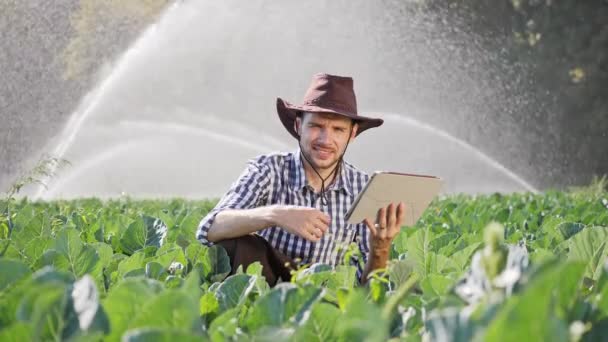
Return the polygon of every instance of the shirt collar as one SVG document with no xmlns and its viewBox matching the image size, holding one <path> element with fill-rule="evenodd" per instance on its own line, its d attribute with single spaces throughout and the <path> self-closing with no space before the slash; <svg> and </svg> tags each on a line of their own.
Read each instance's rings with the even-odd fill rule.
<svg viewBox="0 0 608 342">
<path fill-rule="evenodd" d="M 294 153 L 294 157 L 291 164 L 289 178 L 292 189 L 301 190 L 308 185 L 300 149 L 298 148 Z M 333 184 L 327 188 L 334 191 L 340 190 L 344 190 L 348 195 L 353 196 L 352 185 L 347 175 L 347 171 L 345 170 L 346 164 L 343 160 L 342 165 L 339 170 L 340 171 L 340 175 Z"/>
</svg>

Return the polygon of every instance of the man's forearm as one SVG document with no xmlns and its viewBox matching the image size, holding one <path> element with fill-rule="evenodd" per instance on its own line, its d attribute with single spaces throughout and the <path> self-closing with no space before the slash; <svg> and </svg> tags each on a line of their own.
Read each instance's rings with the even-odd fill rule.
<svg viewBox="0 0 608 342">
<path fill-rule="evenodd" d="M 362 274 L 361 281 L 362 286 L 367 283 L 369 274 L 376 269 L 385 268 L 387 264 L 390 248 L 382 248 L 374 249 L 373 247 L 368 256 L 368 259 Z"/>
<path fill-rule="evenodd" d="M 222 240 L 244 236 L 275 225 L 274 216 L 274 209 L 271 205 L 266 207 L 262 207 L 250 209 L 235 210 L 229 209 L 222 211 L 216 216 L 214 221 L 208 232 L 207 239 L 211 242 L 217 242 Z"/>
</svg>

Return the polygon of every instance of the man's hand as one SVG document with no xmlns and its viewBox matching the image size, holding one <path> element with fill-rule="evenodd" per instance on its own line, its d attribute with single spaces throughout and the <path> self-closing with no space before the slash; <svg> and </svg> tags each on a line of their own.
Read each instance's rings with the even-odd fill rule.
<svg viewBox="0 0 608 342">
<path fill-rule="evenodd" d="M 389 250 L 393 239 L 399 233 L 404 217 L 404 204 L 400 203 L 396 205 L 392 203 L 385 208 L 378 209 L 376 223 L 372 223 L 370 219 L 365 219 L 364 221 L 371 232 L 369 240 L 370 244 L 370 248 L 372 251 Z"/>
<path fill-rule="evenodd" d="M 329 215 L 328 215 L 317 209 L 308 207 L 296 206 L 286 206 L 282 205 L 273 207 L 273 220 L 277 226 L 279 226 L 292 233 L 312 242 L 318 242 L 329 227 L 331 221 Z"/>
<path fill-rule="evenodd" d="M 367 263 L 363 272 L 361 282 L 366 284 L 368 275 L 374 270 L 381 268 L 385 268 L 388 260 L 391 244 L 395 236 L 399 233 L 404 217 L 405 212 L 403 203 L 396 204 L 392 203 L 385 208 L 379 209 L 377 214 L 376 223 L 372 223 L 370 219 L 365 219 L 364 221 L 370 231 L 369 239 L 370 251 Z"/>
</svg>

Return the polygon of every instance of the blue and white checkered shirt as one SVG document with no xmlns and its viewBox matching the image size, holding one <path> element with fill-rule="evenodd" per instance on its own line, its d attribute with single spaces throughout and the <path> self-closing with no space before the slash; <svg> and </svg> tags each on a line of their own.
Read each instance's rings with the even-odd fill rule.
<svg viewBox="0 0 608 342">
<path fill-rule="evenodd" d="M 330 216 L 331 222 L 329 229 L 318 242 L 311 242 L 288 232 L 280 227 L 274 226 L 262 230 L 257 233 L 267 240 L 273 247 L 293 260 L 299 259 L 303 264 L 323 263 L 335 266 L 343 260 L 346 247 L 352 242 L 357 242 L 363 258 L 363 266 L 366 262 L 369 250 L 368 239 L 368 229 L 364 223 L 348 225 L 344 218 L 351 205 L 368 180 L 369 176 L 348 163 L 344 162 L 340 175 L 327 189 L 327 204 L 323 206 L 320 194 L 315 194 L 313 189 L 307 182 L 299 149 L 291 153 L 276 153 L 260 156 L 249 161 L 247 168 L 215 207 L 200 222 L 197 232 L 197 240 L 210 247 L 213 243 L 207 240 L 208 232 L 217 214 L 224 209 L 247 209 L 276 204 L 303 206 L 316 208 Z M 350 260 L 358 266 L 357 279 L 361 279 L 362 265 L 355 259 Z"/>
</svg>

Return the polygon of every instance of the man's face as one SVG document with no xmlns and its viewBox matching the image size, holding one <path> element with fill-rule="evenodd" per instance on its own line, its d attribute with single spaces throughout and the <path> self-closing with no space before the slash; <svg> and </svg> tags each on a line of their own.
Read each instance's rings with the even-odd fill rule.
<svg viewBox="0 0 608 342">
<path fill-rule="evenodd" d="M 301 148 L 310 161 L 313 167 L 319 171 L 332 169 L 338 161 L 345 149 L 348 141 L 356 136 L 357 128 L 357 124 L 353 124 L 351 119 L 338 115 L 323 113 L 304 113 L 302 117 L 296 119 L 296 129 L 299 133 L 301 137 Z"/>
</svg>

